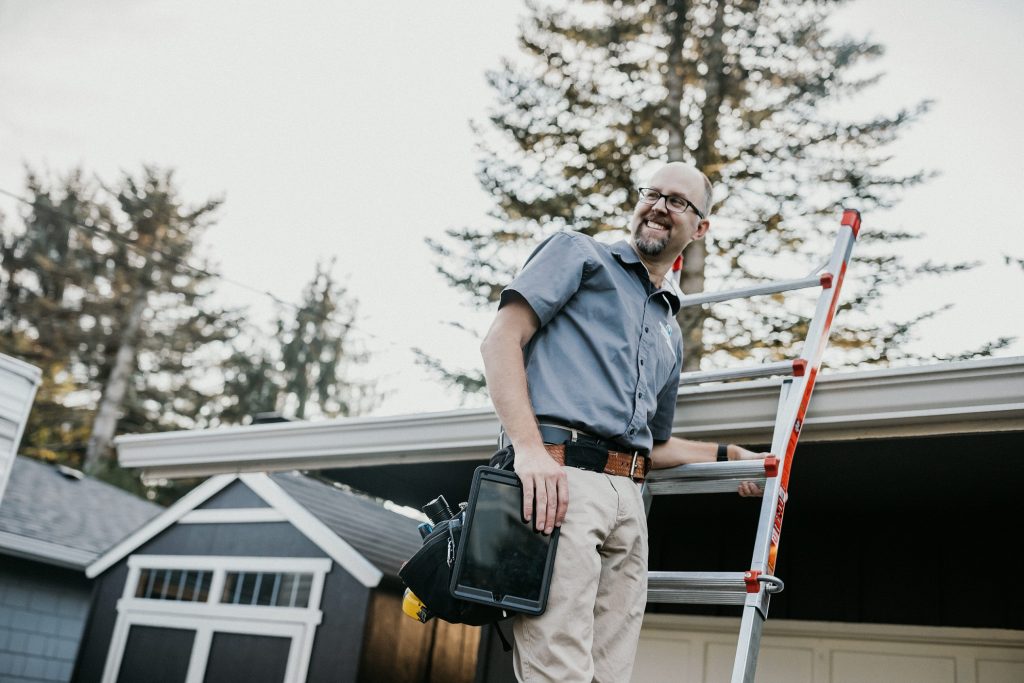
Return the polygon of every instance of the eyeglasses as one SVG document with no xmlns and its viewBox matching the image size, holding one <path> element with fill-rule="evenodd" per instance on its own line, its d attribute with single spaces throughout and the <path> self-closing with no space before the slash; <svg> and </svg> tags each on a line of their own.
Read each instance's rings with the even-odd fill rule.
<svg viewBox="0 0 1024 683">
<path fill-rule="evenodd" d="M 656 204 L 661 198 L 665 199 L 666 208 L 670 211 L 676 213 L 683 213 L 688 209 L 692 209 L 701 219 L 705 218 L 704 214 L 690 201 L 682 197 L 674 195 L 666 195 L 655 189 L 651 188 L 638 188 L 639 197 L 639 201 L 648 204 Z"/>
</svg>

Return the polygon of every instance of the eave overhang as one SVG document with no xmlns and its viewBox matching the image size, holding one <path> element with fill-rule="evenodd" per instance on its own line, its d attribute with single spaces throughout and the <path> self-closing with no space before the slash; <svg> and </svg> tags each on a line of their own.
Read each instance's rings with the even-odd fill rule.
<svg viewBox="0 0 1024 683">
<path fill-rule="evenodd" d="M 325 469 L 437 461 L 484 460 L 494 449 L 499 426 L 493 410 L 476 409 L 406 415 L 270 424 L 119 437 L 115 440 L 121 466 L 141 469 L 147 478 L 172 478 L 233 472 Z M 819 375 L 801 437 L 803 442 L 908 437 L 1003 431 L 1024 431 L 1024 357 L 1011 357 Z M 755 444 L 769 444 L 777 404 L 779 380 L 760 380 L 685 388 L 679 393 L 674 433 L 687 438 Z"/>
</svg>

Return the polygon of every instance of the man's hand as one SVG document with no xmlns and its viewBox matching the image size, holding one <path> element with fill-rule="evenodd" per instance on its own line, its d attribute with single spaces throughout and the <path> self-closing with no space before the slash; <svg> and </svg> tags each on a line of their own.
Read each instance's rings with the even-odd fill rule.
<svg viewBox="0 0 1024 683">
<path fill-rule="evenodd" d="M 772 455 L 771 453 L 756 453 L 733 444 L 728 445 L 728 454 L 729 460 L 759 460 L 764 459 Z M 762 497 L 765 491 L 753 481 L 746 481 L 740 483 L 738 487 L 738 492 L 741 497 Z"/>
<path fill-rule="evenodd" d="M 523 488 L 523 517 L 528 523 L 535 517 L 535 529 L 550 535 L 556 526 L 560 527 L 565 517 L 568 504 L 568 487 L 567 478 L 563 468 L 553 459 L 543 447 L 538 448 L 534 447 L 515 450 L 514 470 L 521 480 Z"/>
</svg>

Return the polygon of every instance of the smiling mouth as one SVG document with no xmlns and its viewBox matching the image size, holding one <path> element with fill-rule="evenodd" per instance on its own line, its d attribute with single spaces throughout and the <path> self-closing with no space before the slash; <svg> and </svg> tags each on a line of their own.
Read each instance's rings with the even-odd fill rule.
<svg viewBox="0 0 1024 683">
<path fill-rule="evenodd" d="M 667 232 L 669 228 L 668 227 L 652 221 L 650 220 L 645 220 L 642 225 L 649 229 L 661 232 Z"/>
</svg>

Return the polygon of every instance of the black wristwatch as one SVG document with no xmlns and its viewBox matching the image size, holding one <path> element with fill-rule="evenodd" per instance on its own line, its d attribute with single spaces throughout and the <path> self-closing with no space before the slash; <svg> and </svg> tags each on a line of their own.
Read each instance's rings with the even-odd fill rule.
<svg viewBox="0 0 1024 683">
<path fill-rule="evenodd" d="M 726 444 L 719 443 L 717 447 L 717 453 L 716 460 L 719 462 L 724 462 L 728 461 L 728 445 Z"/>
</svg>

